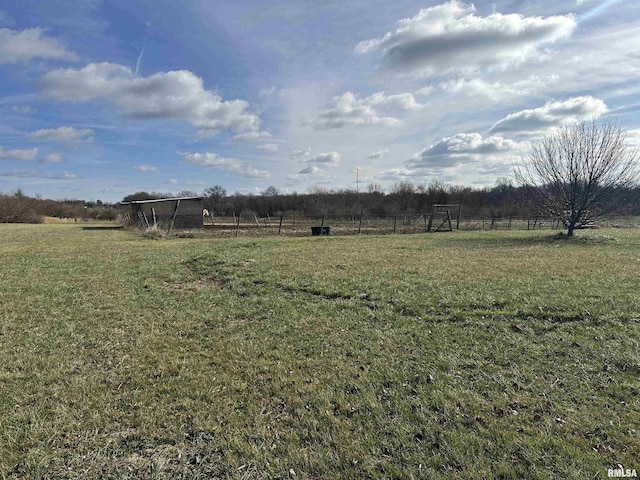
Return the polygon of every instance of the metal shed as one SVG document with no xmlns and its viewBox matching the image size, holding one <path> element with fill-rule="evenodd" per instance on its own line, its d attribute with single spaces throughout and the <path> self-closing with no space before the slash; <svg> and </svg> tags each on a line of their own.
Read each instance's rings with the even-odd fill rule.
<svg viewBox="0 0 640 480">
<path fill-rule="evenodd" d="M 180 197 L 178 198 L 172 198 L 148 200 L 140 200 L 123 203 L 123 205 L 129 204 L 131 208 L 131 217 L 140 221 L 141 226 L 146 227 L 156 225 L 166 226 L 170 228 L 187 229 L 203 228 L 203 197 Z"/>
</svg>

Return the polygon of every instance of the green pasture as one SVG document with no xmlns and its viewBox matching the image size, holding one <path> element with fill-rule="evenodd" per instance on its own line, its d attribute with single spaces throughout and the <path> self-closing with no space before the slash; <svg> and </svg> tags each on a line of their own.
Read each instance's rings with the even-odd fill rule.
<svg viewBox="0 0 640 480">
<path fill-rule="evenodd" d="M 557 238 L 549 231 L 505 231 L 373 236 L 282 238 L 148 238 L 126 230 L 83 230 L 81 225 L 0 225 L 0 478 L 76 478 L 419 479 L 606 479 L 608 467 L 640 468 L 640 230 L 580 230 L 572 240 Z"/>
</svg>

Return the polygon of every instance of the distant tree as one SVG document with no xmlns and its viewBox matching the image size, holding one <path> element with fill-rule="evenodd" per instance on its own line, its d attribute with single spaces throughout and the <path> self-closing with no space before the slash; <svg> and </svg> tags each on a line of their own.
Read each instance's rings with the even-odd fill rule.
<svg viewBox="0 0 640 480">
<path fill-rule="evenodd" d="M 410 211 L 417 189 L 415 185 L 409 182 L 402 181 L 395 184 L 392 189 L 392 197 L 395 197 L 397 203 L 398 211 L 403 213 Z"/>
<path fill-rule="evenodd" d="M 224 198 L 227 194 L 225 188 L 220 185 L 215 185 L 208 188 L 203 191 L 203 196 L 207 198 L 211 198 L 217 200 Z"/>
<path fill-rule="evenodd" d="M 530 200 L 540 211 L 560 219 L 567 230 L 567 236 L 573 236 L 574 229 L 588 225 L 601 216 L 614 212 L 626 203 L 638 182 L 639 174 L 637 150 L 630 148 L 626 142 L 627 131 L 615 123 L 593 121 L 588 122 L 582 121 L 564 126 L 557 131 L 532 144 L 530 152 L 523 160 L 522 165 L 514 170 L 516 180 L 527 190 Z"/>
<path fill-rule="evenodd" d="M 144 200 L 152 200 L 156 198 L 158 198 L 149 193 L 142 191 L 125 196 L 122 201 L 123 202 L 139 201 Z"/>
<path fill-rule="evenodd" d="M 276 187 L 272 186 L 269 186 L 268 188 L 264 190 L 261 194 L 262 196 L 271 197 L 277 196 L 279 193 Z"/>
<path fill-rule="evenodd" d="M 196 197 L 199 195 L 195 192 L 190 190 L 181 190 L 177 195 L 177 197 Z"/>
<path fill-rule="evenodd" d="M 203 191 L 204 201 L 205 206 L 213 215 L 222 210 L 221 205 L 222 199 L 226 197 L 227 193 L 225 189 L 220 185 L 215 185 L 208 188 Z"/>
</svg>

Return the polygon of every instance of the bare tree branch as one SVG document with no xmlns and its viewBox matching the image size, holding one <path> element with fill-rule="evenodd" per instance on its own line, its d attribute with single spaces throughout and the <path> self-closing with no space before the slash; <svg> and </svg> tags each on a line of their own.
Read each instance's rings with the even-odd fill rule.
<svg viewBox="0 0 640 480">
<path fill-rule="evenodd" d="M 530 153 L 523 160 L 522 165 L 514 170 L 515 179 L 528 191 L 530 201 L 543 213 L 559 218 L 567 229 L 567 234 L 572 235 L 575 228 L 586 226 L 603 216 L 614 212 L 624 206 L 630 199 L 633 187 L 637 185 L 640 175 L 638 152 L 626 143 L 627 131 L 616 123 L 589 121 L 583 121 L 573 124 L 567 124 L 557 131 L 532 144 Z"/>
</svg>

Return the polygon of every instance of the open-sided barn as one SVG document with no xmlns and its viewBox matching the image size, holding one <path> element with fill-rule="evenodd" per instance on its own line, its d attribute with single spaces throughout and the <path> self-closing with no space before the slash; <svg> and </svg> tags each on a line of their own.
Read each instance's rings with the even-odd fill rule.
<svg viewBox="0 0 640 480">
<path fill-rule="evenodd" d="M 171 226 L 171 228 L 184 229 L 203 228 L 203 197 L 182 197 L 178 198 L 172 198 L 148 200 L 141 200 L 128 202 L 131 208 L 131 215 L 133 219 L 138 219 L 142 226 L 151 226 L 155 224 L 162 225 Z"/>
</svg>

